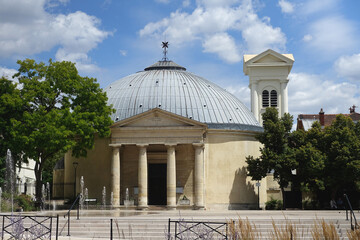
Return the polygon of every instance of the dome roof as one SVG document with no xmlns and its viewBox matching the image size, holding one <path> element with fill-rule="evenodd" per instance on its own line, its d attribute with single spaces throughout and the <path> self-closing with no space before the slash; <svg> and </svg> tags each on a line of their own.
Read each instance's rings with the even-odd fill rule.
<svg viewBox="0 0 360 240">
<path fill-rule="evenodd" d="M 230 93 L 211 82 L 203 78 L 187 72 L 185 68 L 171 61 L 160 61 L 148 67 L 143 71 L 127 76 L 119 80 L 114 82 L 104 89 L 108 97 L 108 104 L 112 104 L 116 112 L 111 116 L 114 121 L 120 121 L 155 108 L 159 108 L 169 112 L 207 124 L 209 128 L 222 129 L 233 129 L 253 131 L 262 131 L 261 127 L 253 115 L 242 102 Z"/>
</svg>

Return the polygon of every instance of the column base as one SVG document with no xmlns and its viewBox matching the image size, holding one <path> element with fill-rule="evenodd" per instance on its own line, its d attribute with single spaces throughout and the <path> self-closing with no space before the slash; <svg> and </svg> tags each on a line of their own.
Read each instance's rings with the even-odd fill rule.
<svg viewBox="0 0 360 240">
<path fill-rule="evenodd" d="M 194 210 L 205 210 L 205 207 L 203 206 L 194 206 Z"/>
<path fill-rule="evenodd" d="M 168 205 L 166 206 L 167 210 L 176 210 L 176 207 L 178 206 L 174 205 Z"/>
<path fill-rule="evenodd" d="M 137 206 L 137 209 L 140 210 L 147 210 L 148 208 L 147 204 L 146 206 Z"/>
</svg>

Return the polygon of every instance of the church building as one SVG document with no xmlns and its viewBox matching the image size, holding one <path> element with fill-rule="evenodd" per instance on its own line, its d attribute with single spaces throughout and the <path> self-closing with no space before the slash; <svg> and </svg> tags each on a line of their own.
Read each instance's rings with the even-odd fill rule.
<svg viewBox="0 0 360 240">
<path fill-rule="evenodd" d="M 250 155 L 258 157 L 260 144 L 255 138 L 256 134 L 263 132 L 261 115 L 268 106 L 277 107 L 281 116 L 288 111 L 287 88 L 288 76 L 294 61 L 292 54 L 280 54 L 270 49 L 257 55 L 244 55 L 243 72 L 249 76 L 249 86 L 251 90 L 251 111 L 237 98 L 219 86 L 201 77 L 189 72 L 183 67 L 166 58 L 166 43 L 164 49 L 164 58 L 141 71 L 114 82 L 104 89 L 108 97 L 108 102 L 116 111 L 112 116 L 111 136 L 107 138 L 96 138 L 94 149 L 89 150 L 86 158 L 73 158 L 70 151 L 65 155 L 64 168 L 55 171 L 54 186 L 58 195 L 53 197 L 70 198 L 81 191 L 80 177 L 83 176 L 85 186 L 88 190 L 88 197 L 97 199 L 101 203 L 102 193 L 105 186 L 107 205 L 112 197 L 113 207 L 122 207 L 127 197 L 134 200 L 135 208 L 146 209 L 153 205 L 165 207 L 169 209 L 181 208 L 198 209 L 250 209 L 258 207 L 258 194 L 261 205 L 280 192 L 272 178 L 266 178 L 260 181 L 259 193 L 256 184 L 247 176 L 245 158 Z"/>
</svg>

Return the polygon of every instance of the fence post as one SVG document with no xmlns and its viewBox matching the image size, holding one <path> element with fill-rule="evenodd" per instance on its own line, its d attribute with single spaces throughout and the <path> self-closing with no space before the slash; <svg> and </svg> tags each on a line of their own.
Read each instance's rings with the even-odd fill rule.
<svg viewBox="0 0 360 240">
<path fill-rule="evenodd" d="M 110 232 L 110 239 L 113 240 L 113 219 L 110 219 L 110 225 L 111 223 Z"/>
<path fill-rule="evenodd" d="M 80 206 L 80 201 L 79 203 L 80 199 L 78 199 L 78 203 L 77 214 L 77 220 L 79 220 L 79 216 Z"/>
<path fill-rule="evenodd" d="M 168 235 L 167 233 L 168 237 L 167 239 L 170 240 L 171 238 L 170 239 L 171 235 L 170 230 L 171 232 L 170 227 L 171 221 L 170 223 L 170 219 L 169 217 L 168 224 Z"/>
<path fill-rule="evenodd" d="M 70 212 L 68 212 L 68 235 L 66 236 L 70 236 Z"/>
<path fill-rule="evenodd" d="M 58 233 L 59 219 L 59 215 L 57 215 L 56 219 L 57 217 L 56 224 L 56 240 L 58 240 Z"/>
<path fill-rule="evenodd" d="M 4 226 L 4 222 L 5 216 L 3 216 L 2 227 L 2 235 L 1 233 L 2 237 L 2 240 L 3 240 L 4 236 L 4 230 L 5 230 Z M 0 207 L 1 207 L 1 206 L 0 205 Z"/>
</svg>

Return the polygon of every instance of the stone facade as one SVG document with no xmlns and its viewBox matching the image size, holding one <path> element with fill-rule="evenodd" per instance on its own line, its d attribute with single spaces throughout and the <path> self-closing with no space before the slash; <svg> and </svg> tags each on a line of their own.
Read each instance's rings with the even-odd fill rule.
<svg viewBox="0 0 360 240">
<path fill-rule="evenodd" d="M 261 114 L 264 110 L 262 104 L 262 90 L 276 90 L 277 107 L 281 115 L 287 111 L 287 77 L 293 62 L 292 55 L 280 54 L 270 50 L 258 55 L 244 55 L 244 73 L 250 77 L 250 83 L 253 114 L 236 99 L 225 91 L 201 78 L 185 72 L 185 68 L 174 68 L 174 62 L 159 62 L 146 72 L 142 72 L 124 78 L 126 92 L 116 83 L 108 88 L 112 95 L 112 101 L 126 103 L 117 107 L 115 122 L 111 127 L 111 137 L 102 139 L 96 137 L 94 149 L 90 150 L 87 157 L 76 159 L 68 152 L 65 157 L 63 184 L 64 199 L 74 197 L 75 170 L 72 162 L 78 162 L 76 178 L 76 193 L 80 193 L 80 177 L 83 176 L 90 198 L 95 198 L 101 203 L 103 186 L 107 191 L 107 204 L 110 204 L 110 196 L 113 192 L 113 206 L 119 207 L 123 206 L 127 190 L 138 209 L 146 209 L 151 205 L 161 205 L 171 209 L 182 207 L 197 209 L 256 209 L 259 203 L 262 207 L 270 197 L 280 198 L 277 186 L 270 176 L 261 181 L 259 189 L 246 173 L 246 156 L 258 157 L 260 144 L 254 136 L 262 129 L 256 119 L 261 122 Z M 147 94 L 137 94 L 142 90 L 142 83 L 155 94 L 148 99 L 157 104 L 152 108 L 146 101 Z M 117 100 L 116 96 L 133 90 L 133 95 L 129 95 L 129 101 L 123 98 Z M 175 89 L 179 89 L 183 94 L 187 91 L 192 94 L 177 96 Z M 134 106 L 134 115 L 128 106 Z M 172 94 L 168 95 L 159 95 L 163 92 Z M 172 101 L 176 106 L 169 105 Z M 134 91 L 135 86 L 139 91 Z"/>
</svg>

